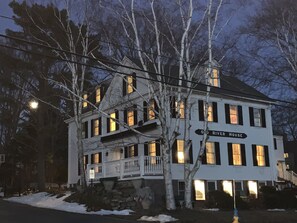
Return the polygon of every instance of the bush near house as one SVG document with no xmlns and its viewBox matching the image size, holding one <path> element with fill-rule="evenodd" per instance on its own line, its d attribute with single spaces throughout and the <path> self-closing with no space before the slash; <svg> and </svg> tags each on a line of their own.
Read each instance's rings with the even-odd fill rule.
<svg viewBox="0 0 297 223">
<path fill-rule="evenodd" d="M 276 208 L 290 209 L 297 208 L 297 199 L 296 197 L 297 193 L 296 189 L 292 188 L 287 188 L 281 191 L 277 191 L 274 187 L 269 186 L 265 186 L 260 189 L 261 193 L 260 199 L 263 203 L 264 207 L 269 209 Z"/>
</svg>

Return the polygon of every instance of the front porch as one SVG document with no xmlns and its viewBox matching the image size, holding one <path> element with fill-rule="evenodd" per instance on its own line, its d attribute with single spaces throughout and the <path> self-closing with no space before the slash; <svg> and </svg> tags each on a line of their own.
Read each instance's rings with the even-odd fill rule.
<svg viewBox="0 0 297 223">
<path fill-rule="evenodd" d="M 162 160 L 160 156 L 140 156 L 136 157 L 128 158 L 110 161 L 106 161 L 102 163 L 94 164 L 88 164 L 86 170 L 86 177 L 88 182 L 91 182 L 90 177 L 90 170 L 94 170 L 95 174 L 93 182 L 98 182 L 101 178 L 105 178 L 116 177 L 120 180 L 127 179 L 143 178 L 147 176 L 155 176 L 159 178 L 163 176 Z"/>
</svg>

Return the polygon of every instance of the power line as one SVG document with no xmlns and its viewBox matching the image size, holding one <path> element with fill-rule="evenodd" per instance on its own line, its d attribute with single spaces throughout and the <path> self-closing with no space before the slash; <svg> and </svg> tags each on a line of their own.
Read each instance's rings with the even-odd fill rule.
<svg viewBox="0 0 297 223">
<path fill-rule="evenodd" d="M 106 71 L 119 73 L 120 74 L 127 75 L 131 75 L 131 73 L 127 73 L 118 71 L 115 71 L 111 69 L 105 68 L 75 61 L 65 59 L 58 57 L 47 55 L 40 53 L 30 51 L 11 46 L 0 44 L 1 47 L 3 47 L 20 51 L 30 54 L 46 57 L 51 59 L 58 60 L 66 62 L 74 63 L 85 66 Z M 206 91 L 202 89 L 198 89 L 194 87 L 186 87 L 171 83 L 166 83 L 167 84 L 173 87 L 179 87 L 188 88 L 192 90 L 197 90 L 199 91 L 206 92 Z M 152 78 L 148 78 L 141 76 L 135 76 L 140 79 L 142 79 L 155 82 L 164 83 L 164 81 L 160 81 Z M 277 99 L 272 99 L 272 100 L 292 105 L 297 106 L 297 104 L 295 103 Z M 254 96 L 256 95 L 253 95 L 249 94 L 232 90 L 228 89 L 222 89 L 225 90 L 242 94 L 240 95 Z M 223 93 L 219 93 L 211 92 L 217 94 L 226 96 L 230 96 L 230 94 Z M 207 86 L 207 85 L 199 83 L 193 82 L 191 82 L 197 85 Z M 294 108 L 287 106 L 275 104 L 277 106 L 285 107 L 294 109 Z M 130 67 L 130 69 L 135 69 L 131 67 Z M 163 75 L 161 74 L 157 74 L 161 76 Z M 213 88 L 213 85 L 209 87 Z M 235 96 L 237 95 L 232 95 Z"/>
</svg>

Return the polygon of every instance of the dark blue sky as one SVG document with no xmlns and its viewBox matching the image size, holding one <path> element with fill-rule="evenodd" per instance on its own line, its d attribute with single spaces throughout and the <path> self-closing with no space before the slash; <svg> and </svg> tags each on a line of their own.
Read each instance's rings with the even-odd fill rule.
<svg viewBox="0 0 297 223">
<path fill-rule="evenodd" d="M 0 16 L 3 16 L 12 17 L 13 13 L 11 9 L 8 5 L 13 0 L 0 0 Z M 4 35 L 5 29 L 10 28 L 16 27 L 14 25 L 14 24 L 13 20 L 8 19 L 1 17 L 0 18 L 0 33 Z"/>
</svg>

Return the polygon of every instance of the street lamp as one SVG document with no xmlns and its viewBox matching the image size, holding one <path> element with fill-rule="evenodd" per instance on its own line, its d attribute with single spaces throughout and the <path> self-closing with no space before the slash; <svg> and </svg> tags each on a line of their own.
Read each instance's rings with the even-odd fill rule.
<svg viewBox="0 0 297 223">
<path fill-rule="evenodd" d="M 33 99 L 34 100 L 29 101 L 29 107 L 34 110 L 36 110 L 37 109 L 39 104 L 38 101 Z"/>
</svg>

